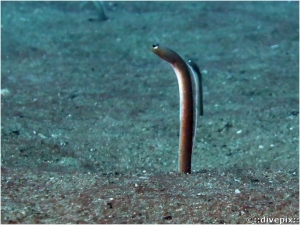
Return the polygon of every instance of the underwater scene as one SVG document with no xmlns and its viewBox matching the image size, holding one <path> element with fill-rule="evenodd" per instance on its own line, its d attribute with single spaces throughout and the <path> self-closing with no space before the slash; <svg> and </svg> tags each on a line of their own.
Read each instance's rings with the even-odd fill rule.
<svg viewBox="0 0 300 225">
<path fill-rule="evenodd" d="M 70 224 L 168 223 L 172 224 L 199 223 L 205 224 L 228 223 L 276 223 L 299 224 L 299 1 L 260 2 L 170 1 L 166 2 L 84 1 L 25 1 L 19 2 L 1 1 L 1 223 Z"/>
</svg>

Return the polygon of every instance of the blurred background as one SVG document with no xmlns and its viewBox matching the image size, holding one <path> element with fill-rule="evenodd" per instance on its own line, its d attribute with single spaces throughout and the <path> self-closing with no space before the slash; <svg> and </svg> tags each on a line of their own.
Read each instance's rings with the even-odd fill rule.
<svg viewBox="0 0 300 225">
<path fill-rule="evenodd" d="M 98 172 L 177 171 L 178 163 L 179 127 L 179 99 L 177 79 L 171 67 L 150 51 L 152 44 L 159 43 L 173 49 L 185 60 L 191 58 L 199 65 L 203 77 L 204 99 L 204 116 L 200 118 L 193 157 L 192 170 L 200 170 L 222 168 L 271 168 L 293 170 L 298 169 L 298 157 L 299 129 L 298 124 L 299 104 L 298 88 L 299 82 L 299 2 L 280 2 L 102 2 L 108 20 L 101 20 L 98 8 L 91 2 L 1 2 L 1 67 L 1 132 L 2 166 L 9 168 L 27 168 L 41 171 L 88 172 Z"/>
</svg>

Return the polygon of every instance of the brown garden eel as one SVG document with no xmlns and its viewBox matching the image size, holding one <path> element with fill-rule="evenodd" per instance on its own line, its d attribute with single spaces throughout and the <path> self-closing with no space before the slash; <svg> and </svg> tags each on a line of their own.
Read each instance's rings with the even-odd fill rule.
<svg viewBox="0 0 300 225">
<path fill-rule="evenodd" d="M 201 73 L 197 65 L 191 60 L 189 60 L 187 65 L 181 57 L 177 53 L 170 49 L 158 44 L 153 45 L 151 50 L 157 55 L 164 60 L 170 64 L 174 70 L 177 77 L 178 82 L 179 86 L 180 104 L 180 127 L 179 150 L 179 171 L 186 173 L 191 173 L 192 150 L 195 140 L 198 118 L 199 115 L 203 115 L 202 81 Z M 190 68 L 191 74 L 189 71 L 188 66 Z"/>
</svg>

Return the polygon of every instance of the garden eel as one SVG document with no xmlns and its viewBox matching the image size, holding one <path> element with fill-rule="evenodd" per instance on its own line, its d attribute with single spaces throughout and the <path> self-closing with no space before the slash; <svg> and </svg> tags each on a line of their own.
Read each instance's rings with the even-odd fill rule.
<svg viewBox="0 0 300 225">
<path fill-rule="evenodd" d="M 195 91 L 194 92 L 195 103 L 197 106 L 196 108 L 198 112 L 197 115 L 203 116 L 204 112 L 203 111 L 203 99 L 202 80 L 202 76 L 199 68 L 195 62 L 190 59 L 189 59 L 187 63 L 187 64 L 189 68 L 192 73 L 191 76 L 192 76 L 193 86 Z"/>
<path fill-rule="evenodd" d="M 191 60 L 189 60 L 188 65 L 183 60 L 177 53 L 170 49 L 158 44 L 153 45 L 151 50 L 158 56 L 170 64 L 174 70 L 177 77 L 179 87 L 180 103 L 180 127 L 179 150 L 179 171 L 186 173 L 191 173 L 191 163 L 192 151 L 195 140 L 196 132 L 197 127 L 198 115 L 203 115 L 202 97 L 202 93 L 199 92 L 202 91 L 202 83 L 201 74 L 199 69 L 197 65 Z M 189 71 L 188 66 L 190 67 L 191 75 Z"/>
</svg>

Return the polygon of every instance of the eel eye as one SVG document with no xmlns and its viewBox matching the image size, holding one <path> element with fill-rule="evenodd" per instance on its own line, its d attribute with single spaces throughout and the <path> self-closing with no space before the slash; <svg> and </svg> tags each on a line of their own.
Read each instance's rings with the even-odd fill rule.
<svg viewBox="0 0 300 225">
<path fill-rule="evenodd" d="M 157 44 L 153 44 L 152 47 L 155 49 L 157 49 L 159 46 L 158 42 Z"/>
</svg>

